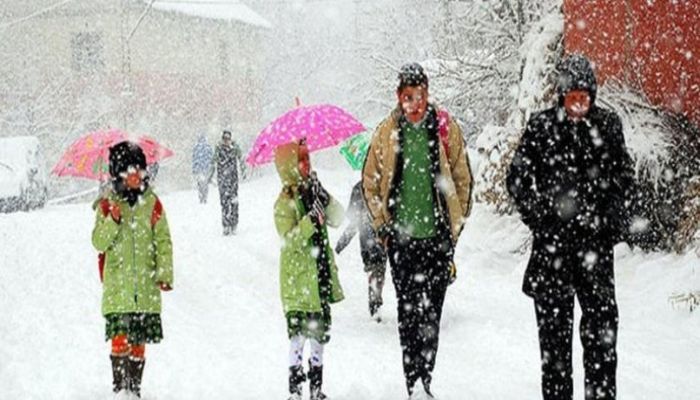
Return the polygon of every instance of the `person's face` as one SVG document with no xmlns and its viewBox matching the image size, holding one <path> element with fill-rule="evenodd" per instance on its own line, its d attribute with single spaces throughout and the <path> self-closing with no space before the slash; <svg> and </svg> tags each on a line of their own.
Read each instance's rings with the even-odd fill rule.
<svg viewBox="0 0 700 400">
<path fill-rule="evenodd" d="M 134 190 L 139 189 L 142 183 L 145 172 L 141 170 L 134 166 L 130 166 L 127 170 L 122 176 L 125 186 L 130 189 Z"/>
<path fill-rule="evenodd" d="M 222 138 L 224 144 L 229 145 L 231 141 L 231 136 L 227 135 L 224 135 Z"/>
<path fill-rule="evenodd" d="M 308 148 L 305 144 L 299 145 L 298 162 L 298 167 L 300 174 L 303 179 L 307 179 L 309 177 L 311 169 Z"/>
<path fill-rule="evenodd" d="M 564 98 L 564 106 L 569 117 L 575 120 L 584 118 L 588 113 L 590 109 L 590 101 L 591 103 L 590 94 L 584 90 L 574 90 L 567 93 Z"/>
<path fill-rule="evenodd" d="M 426 113 L 428 101 L 428 89 L 423 86 L 409 86 L 397 91 L 398 100 L 403 112 L 408 120 L 413 123 L 417 123 L 421 121 Z"/>
</svg>

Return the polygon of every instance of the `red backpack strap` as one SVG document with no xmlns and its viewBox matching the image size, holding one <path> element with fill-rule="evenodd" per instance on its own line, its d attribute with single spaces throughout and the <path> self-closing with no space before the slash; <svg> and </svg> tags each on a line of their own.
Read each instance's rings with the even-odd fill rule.
<svg viewBox="0 0 700 400">
<path fill-rule="evenodd" d="M 100 200 L 99 205 L 99 206 L 104 217 L 108 216 L 110 212 L 110 203 L 108 199 L 104 198 Z"/>
<path fill-rule="evenodd" d="M 449 127 L 450 121 L 448 112 L 444 110 L 438 110 L 438 123 L 440 139 L 445 151 L 448 160 L 450 155 L 449 142 Z"/>
<path fill-rule="evenodd" d="M 103 282 L 104 276 L 104 270 L 106 259 L 106 255 L 103 251 L 98 254 L 98 269 L 100 281 Z M 99 203 L 99 207 L 103 217 L 107 217 L 110 212 L 110 201 L 106 198 L 102 198 Z"/>
<path fill-rule="evenodd" d="M 153 229 L 162 216 L 163 210 L 162 204 L 158 198 L 157 196 L 156 198 L 154 206 L 154 207 L 152 211 L 151 220 L 151 225 Z"/>
<path fill-rule="evenodd" d="M 104 279 L 104 270 L 106 258 L 106 253 L 102 252 L 101 251 L 98 255 L 98 268 L 100 280 L 102 283 Z"/>
</svg>

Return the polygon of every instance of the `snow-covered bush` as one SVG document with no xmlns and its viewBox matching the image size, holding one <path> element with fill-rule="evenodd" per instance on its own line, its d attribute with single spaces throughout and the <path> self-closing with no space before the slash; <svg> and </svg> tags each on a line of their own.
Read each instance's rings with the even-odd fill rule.
<svg viewBox="0 0 700 400">
<path fill-rule="evenodd" d="M 696 309 L 700 307 L 700 291 L 694 291 L 696 292 L 680 293 L 671 295 L 669 298 L 670 303 L 675 307 L 685 308 L 692 312 Z"/>
<path fill-rule="evenodd" d="M 654 106 L 641 94 L 618 82 L 609 81 L 600 89 L 600 101 L 602 105 L 615 111 L 622 120 L 627 147 L 635 163 L 637 190 L 633 213 L 638 219 L 648 221 L 645 229 L 633 233 L 631 239 L 633 243 L 645 249 L 652 250 L 680 251 L 687 246 L 698 227 L 697 206 L 692 205 L 698 194 L 694 183 L 700 178 L 700 133 L 694 125 L 681 116 L 674 115 Z"/>
<path fill-rule="evenodd" d="M 674 248 L 679 254 L 694 246 L 699 257 L 700 255 L 700 176 L 695 176 L 689 183 L 688 188 L 682 197 L 681 217 L 677 226 L 676 235 L 674 242 Z"/>
<path fill-rule="evenodd" d="M 477 0 L 466 2 L 445 2 L 444 12 L 450 18 L 446 21 L 439 21 L 440 26 L 436 29 L 438 45 L 437 57 L 430 63 L 440 67 L 433 74 L 440 86 L 452 89 L 441 94 L 440 101 L 455 113 L 472 122 L 478 130 L 489 124 L 504 126 L 510 117 L 515 99 L 518 95 L 518 86 L 522 79 L 523 68 L 521 50 L 534 26 L 561 6 L 561 0 Z"/>
<path fill-rule="evenodd" d="M 627 145 L 635 164 L 637 184 L 634 206 L 635 226 L 631 236 L 632 243 L 646 249 L 680 250 L 690 242 L 699 225 L 697 206 L 693 203 L 698 196 L 690 183 L 692 179 L 700 179 L 700 135 L 696 127 L 681 117 L 669 114 L 654 106 L 642 95 L 620 82 L 609 80 L 599 88 L 598 104 L 616 112 L 622 120 Z M 477 200 L 492 205 L 499 214 L 513 212 L 505 184 L 505 179 L 511 159 L 527 121 L 532 113 L 551 107 L 556 100 L 555 80 L 556 74 L 555 68 L 564 53 L 562 40 L 564 23 L 561 10 L 557 9 L 533 23 L 520 48 L 520 78 L 507 122 L 500 124 L 490 124 L 484 127 L 475 142 L 478 151 L 475 166 L 476 184 L 475 195 Z M 442 69 L 448 69 L 450 65 L 442 62 Z"/>
<path fill-rule="evenodd" d="M 480 160 L 476 173 L 477 183 L 475 193 L 477 201 L 483 201 L 493 206 L 498 213 L 512 213 L 512 205 L 506 188 L 505 181 L 511 159 L 518 144 L 526 123 L 531 113 L 550 107 L 555 100 L 555 68 L 563 52 L 562 42 L 563 24 L 563 16 L 560 9 L 556 9 L 533 24 L 530 32 L 526 35 L 518 51 L 519 57 L 516 64 L 521 66 L 514 92 L 516 97 L 509 96 L 508 117 L 502 126 L 487 125 L 481 132 L 476 142 Z"/>
</svg>

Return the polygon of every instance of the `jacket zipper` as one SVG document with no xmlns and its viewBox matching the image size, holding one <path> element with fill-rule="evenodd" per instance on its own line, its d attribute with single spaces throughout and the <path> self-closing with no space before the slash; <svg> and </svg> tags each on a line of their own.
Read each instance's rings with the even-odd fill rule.
<svg viewBox="0 0 700 400">
<path fill-rule="evenodd" d="M 135 233 L 133 223 L 134 225 L 134 211 L 132 208 L 130 228 L 132 235 L 132 247 L 131 245 L 132 251 L 132 267 L 134 271 L 134 300 L 135 304 L 138 304 L 138 271 L 136 267 L 135 252 L 136 241 L 135 240 Z"/>
</svg>

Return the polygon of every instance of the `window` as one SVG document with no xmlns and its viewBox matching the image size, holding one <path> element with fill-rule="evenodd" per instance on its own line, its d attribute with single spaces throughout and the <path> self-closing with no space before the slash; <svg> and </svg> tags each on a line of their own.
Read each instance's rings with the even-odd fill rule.
<svg viewBox="0 0 700 400">
<path fill-rule="evenodd" d="M 227 42 L 222 40 L 219 44 L 218 53 L 218 58 L 219 70 L 222 77 L 226 77 L 229 75 L 230 69 L 229 46 Z"/>
<path fill-rule="evenodd" d="M 88 72 L 101 70 L 104 66 L 102 36 L 99 32 L 81 32 L 73 35 L 71 43 L 72 49 L 72 68 L 76 71 L 84 71 Z"/>
</svg>

